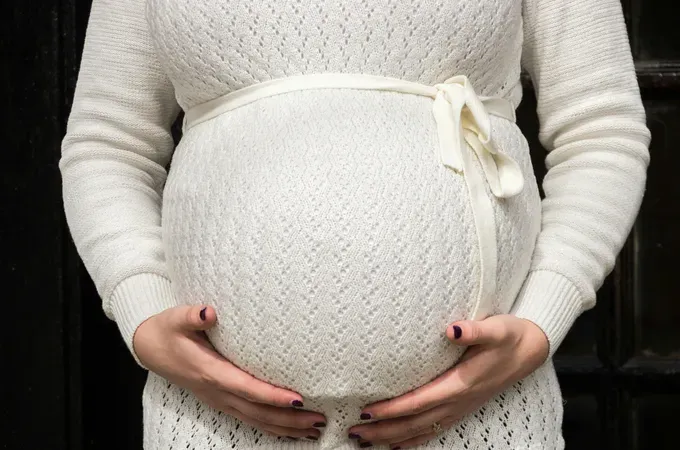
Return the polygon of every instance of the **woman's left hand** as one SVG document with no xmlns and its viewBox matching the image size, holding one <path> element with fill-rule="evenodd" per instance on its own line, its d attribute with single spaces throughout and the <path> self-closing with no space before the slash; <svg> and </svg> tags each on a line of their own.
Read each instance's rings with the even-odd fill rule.
<svg viewBox="0 0 680 450">
<path fill-rule="evenodd" d="M 543 331 L 533 322 L 510 315 L 495 315 L 480 321 L 460 321 L 454 323 L 446 329 L 446 337 L 456 344 L 470 346 L 456 365 L 431 382 L 399 397 L 368 405 L 362 411 L 362 419 L 377 421 L 355 426 L 350 429 L 350 438 L 359 439 L 360 447 L 390 444 L 392 449 L 403 449 L 422 444 L 436 437 L 433 427 L 435 421 L 441 425 L 442 430 L 447 429 L 467 414 L 476 410 L 497 394 L 529 375 L 546 361 L 549 350 L 549 343 Z"/>
</svg>

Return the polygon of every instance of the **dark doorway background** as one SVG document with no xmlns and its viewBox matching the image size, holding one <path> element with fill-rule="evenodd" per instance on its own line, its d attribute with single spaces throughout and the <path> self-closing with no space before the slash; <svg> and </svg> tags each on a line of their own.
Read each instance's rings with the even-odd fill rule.
<svg viewBox="0 0 680 450">
<path fill-rule="evenodd" d="M 5 0 L 0 18 L 0 86 L 4 111 L 1 125 L 0 166 L 2 177 L 0 274 L 3 287 L 0 296 L 0 372 L 4 378 L 0 408 L 0 448 L 30 450 L 141 449 L 141 392 L 145 373 L 136 367 L 118 335 L 115 324 L 105 319 L 96 293 L 73 248 L 62 213 L 60 177 L 57 165 L 73 92 L 90 5 L 88 0 Z M 622 0 L 653 138 L 647 194 L 640 215 L 616 268 L 599 293 L 599 305 L 580 318 L 555 358 L 566 400 L 564 428 L 567 449 L 680 449 L 676 422 L 680 416 L 680 277 L 675 270 L 680 249 L 680 183 L 677 178 L 680 156 L 680 7 L 676 0 Z M 532 145 L 537 172 L 543 172 L 543 152 L 536 139 L 535 101 L 529 85 L 520 113 L 521 125 Z"/>
</svg>

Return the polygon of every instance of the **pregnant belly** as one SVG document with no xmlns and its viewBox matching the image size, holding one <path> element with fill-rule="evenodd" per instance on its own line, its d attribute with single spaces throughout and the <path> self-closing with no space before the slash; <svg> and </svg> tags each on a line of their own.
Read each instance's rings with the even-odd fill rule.
<svg viewBox="0 0 680 450">
<path fill-rule="evenodd" d="M 436 157 L 437 140 L 430 99 L 361 91 L 349 100 L 327 93 L 299 92 L 291 95 L 297 99 L 266 99 L 195 127 L 183 139 L 174 158 L 163 200 L 163 229 L 173 284 L 182 302 L 212 304 L 217 310 L 218 324 L 208 335 L 217 350 L 232 362 L 258 378 L 302 393 L 307 405 L 323 405 L 330 401 L 356 406 L 401 394 L 425 383 L 456 363 L 463 350 L 447 341 L 444 334 L 448 322 L 469 317 L 475 307 L 480 271 L 476 235 L 464 179 L 440 165 Z M 504 263 L 499 261 L 499 296 L 491 310 L 502 312 L 508 309 L 526 271 L 537 227 L 532 219 L 526 226 L 527 204 L 538 206 L 537 193 L 530 189 L 513 205 L 497 205 L 498 229 L 507 243 L 499 243 L 500 258 L 513 254 L 516 276 L 503 275 Z M 370 112 L 353 104 L 371 104 Z"/>
</svg>

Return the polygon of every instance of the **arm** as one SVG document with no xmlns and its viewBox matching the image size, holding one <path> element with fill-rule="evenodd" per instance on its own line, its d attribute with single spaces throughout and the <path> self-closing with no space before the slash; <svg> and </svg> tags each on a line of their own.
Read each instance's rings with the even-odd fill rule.
<svg viewBox="0 0 680 450">
<path fill-rule="evenodd" d="M 166 271 L 161 234 L 161 195 L 166 176 L 165 169 L 174 147 L 170 129 L 179 111 L 171 84 L 164 74 L 155 53 L 147 28 L 145 17 L 145 2 L 141 0 L 94 0 L 89 21 L 80 70 L 66 135 L 63 141 L 60 168 L 63 179 L 63 195 L 66 218 L 77 249 L 103 300 L 103 308 L 107 316 L 116 321 L 128 347 L 136 358 L 132 346 L 132 337 L 138 326 L 150 316 L 176 305 Z"/>
<path fill-rule="evenodd" d="M 540 141 L 549 152 L 546 161 L 548 170 L 543 184 L 545 195 L 542 205 L 542 229 L 538 238 L 530 272 L 513 307 L 512 314 L 535 322 L 545 333 L 550 343 L 550 357 L 554 354 L 575 320 L 584 311 L 594 306 L 596 291 L 613 268 L 618 254 L 634 223 L 643 195 L 649 158 L 650 133 L 645 124 L 645 113 L 641 100 L 623 16 L 619 0 L 524 0 L 524 43 L 522 63 L 532 78 L 537 94 L 540 125 Z"/>
</svg>

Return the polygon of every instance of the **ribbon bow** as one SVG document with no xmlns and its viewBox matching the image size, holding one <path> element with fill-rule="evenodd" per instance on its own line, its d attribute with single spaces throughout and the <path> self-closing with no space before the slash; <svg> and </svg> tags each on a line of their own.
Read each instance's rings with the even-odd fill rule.
<svg viewBox="0 0 680 450">
<path fill-rule="evenodd" d="M 524 180 L 519 164 L 508 155 L 498 152 L 491 140 L 491 127 L 489 113 L 515 122 L 514 109 L 510 103 L 498 98 L 481 98 L 477 96 L 466 76 L 456 76 L 434 86 L 437 90 L 433 108 L 439 136 L 441 162 L 446 166 L 461 173 L 469 169 L 464 159 L 467 145 L 474 152 L 483 170 L 487 182 L 493 195 L 498 198 L 508 198 L 516 195 L 523 190 Z"/>
</svg>

